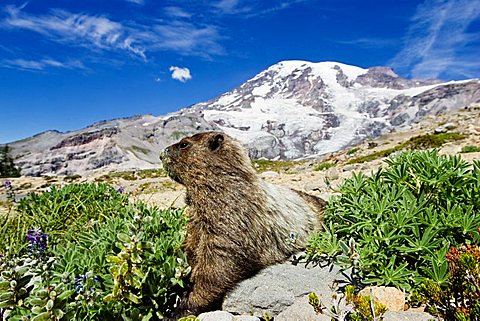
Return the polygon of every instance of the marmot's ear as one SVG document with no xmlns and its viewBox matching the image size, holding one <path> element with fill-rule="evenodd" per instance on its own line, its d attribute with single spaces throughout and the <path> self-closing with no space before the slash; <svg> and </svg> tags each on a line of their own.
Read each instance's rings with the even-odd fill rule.
<svg viewBox="0 0 480 321">
<path fill-rule="evenodd" d="M 216 134 L 211 138 L 209 139 L 208 144 L 210 150 L 213 151 L 217 150 L 223 143 L 224 139 L 224 138 L 223 134 Z"/>
</svg>

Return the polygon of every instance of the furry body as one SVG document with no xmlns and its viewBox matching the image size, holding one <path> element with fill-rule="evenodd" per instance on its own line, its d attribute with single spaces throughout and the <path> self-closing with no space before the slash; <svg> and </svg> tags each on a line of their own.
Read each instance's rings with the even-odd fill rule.
<svg viewBox="0 0 480 321">
<path fill-rule="evenodd" d="M 186 201 L 189 206 L 187 210 L 189 217 L 185 250 L 188 261 L 192 268 L 191 279 L 192 287 L 187 298 L 180 307 L 179 315 L 194 314 L 220 307 L 225 294 L 240 281 L 253 275 L 261 269 L 284 260 L 294 253 L 304 248 L 308 234 L 315 229 L 320 229 L 324 205 L 324 201 L 311 195 L 268 183 L 258 178 L 244 147 L 235 140 L 222 133 L 216 132 L 207 132 L 184 138 L 178 143 L 168 147 L 162 157 L 164 166 L 170 177 L 186 187 Z"/>
</svg>

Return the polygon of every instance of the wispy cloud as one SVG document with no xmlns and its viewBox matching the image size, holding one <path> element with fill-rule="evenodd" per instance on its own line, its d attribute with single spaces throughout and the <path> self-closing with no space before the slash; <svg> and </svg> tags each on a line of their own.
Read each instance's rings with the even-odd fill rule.
<svg viewBox="0 0 480 321">
<path fill-rule="evenodd" d="M 43 58 L 45 59 L 37 60 L 13 59 L 0 61 L 0 66 L 8 68 L 21 69 L 26 70 L 37 71 L 41 71 L 47 68 L 75 69 L 86 69 L 82 62 L 78 60 L 72 60 L 63 62 L 56 60 L 48 58 Z"/>
<path fill-rule="evenodd" d="M 251 10 L 253 8 L 246 6 L 240 5 L 241 1 L 239 0 L 221 0 L 217 2 L 213 2 L 213 7 L 217 9 L 223 14 L 237 14 L 247 12 Z"/>
<path fill-rule="evenodd" d="M 164 9 L 167 16 L 177 18 L 188 18 L 192 17 L 192 14 L 188 12 L 184 9 L 180 7 L 174 6 L 169 6 Z"/>
<path fill-rule="evenodd" d="M 153 33 L 143 35 L 145 40 L 150 42 L 149 46 L 153 49 L 158 50 L 173 50 L 184 55 L 194 55 L 207 57 L 211 55 L 219 55 L 224 53 L 223 47 L 219 44 L 220 36 L 217 28 L 211 25 L 197 26 L 189 22 L 178 21 L 174 21 L 168 24 L 153 26 Z"/>
<path fill-rule="evenodd" d="M 237 15 L 242 18 L 251 18 L 266 15 L 278 11 L 286 9 L 298 3 L 310 1 L 311 0 L 291 0 L 275 1 L 273 5 L 270 5 L 268 2 L 261 2 L 257 1 L 249 0 L 222 0 L 218 1 L 212 2 L 212 5 L 219 13 L 229 15 Z M 268 5 L 264 4 L 268 3 Z"/>
<path fill-rule="evenodd" d="M 474 21 L 480 18 L 480 1 L 462 0 L 428 0 L 417 7 L 417 11 L 411 20 L 411 24 L 406 35 L 403 48 L 389 63 L 396 69 L 407 74 L 414 78 L 470 77 L 472 68 L 480 72 L 480 60 L 478 56 L 478 52 L 474 52 L 470 49 L 472 44 L 478 44 L 480 32 L 469 33 L 468 28 Z"/>
<path fill-rule="evenodd" d="M 125 0 L 128 2 L 140 5 L 144 5 L 145 1 L 143 0 Z"/>
<path fill-rule="evenodd" d="M 16 7 L 11 5 L 4 8 L 6 15 L 0 22 L 0 27 L 14 29 L 28 30 L 42 35 L 52 41 L 71 46 L 84 47 L 95 52 L 110 51 L 125 52 L 147 62 L 147 51 L 174 51 L 183 55 L 193 55 L 206 57 L 223 53 L 223 49 L 219 42 L 220 38 L 217 28 L 213 25 L 206 24 L 202 25 L 193 22 L 174 19 L 170 21 L 156 21 L 152 24 L 142 24 L 131 22 L 126 23 L 112 20 L 104 16 L 74 13 L 64 10 L 51 10 L 48 14 L 36 15 L 26 12 L 23 7 Z M 178 9 L 177 14 L 182 13 Z"/>
<path fill-rule="evenodd" d="M 341 44 L 352 45 L 356 45 L 361 47 L 370 48 L 377 48 L 388 47 L 393 46 L 398 44 L 398 39 L 388 38 L 363 37 L 363 38 L 352 39 L 348 40 L 333 40 L 336 42 Z"/>
<path fill-rule="evenodd" d="M 184 83 L 192 78 L 190 71 L 188 68 L 184 67 L 171 66 L 169 69 L 171 71 L 171 75 L 172 79 L 174 79 Z"/>
<path fill-rule="evenodd" d="M 101 16 L 93 16 L 85 14 L 76 14 L 63 10 L 52 10 L 50 14 L 46 15 L 35 15 L 24 12 L 22 9 L 14 6 L 7 6 L 5 10 L 8 16 L 0 23 L 4 26 L 12 28 L 24 29 L 39 33 L 54 41 L 78 45 L 98 49 L 116 49 L 125 50 L 143 59 L 146 59 L 145 50 L 140 44 L 136 43 L 131 31 L 120 23 Z"/>
<path fill-rule="evenodd" d="M 276 4 L 272 6 L 257 10 L 255 10 L 245 15 L 246 18 L 250 18 L 259 16 L 263 16 L 279 11 L 287 9 L 292 6 L 301 3 L 309 1 L 310 0 L 286 0 L 284 1 L 280 1 Z"/>
</svg>

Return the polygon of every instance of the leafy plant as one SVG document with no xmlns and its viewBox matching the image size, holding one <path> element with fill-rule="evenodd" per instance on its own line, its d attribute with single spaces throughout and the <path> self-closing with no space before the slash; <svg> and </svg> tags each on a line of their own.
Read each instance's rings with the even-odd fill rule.
<svg viewBox="0 0 480 321">
<path fill-rule="evenodd" d="M 362 174 L 355 174 L 339 187 L 340 194 L 329 199 L 325 214 L 326 231 L 315 235 L 309 241 L 307 253 L 311 259 L 325 259 L 334 260 L 345 269 L 352 267 L 354 260 L 344 254 L 350 239 L 355 239 L 355 253 L 358 257 L 358 274 L 365 284 L 392 285 L 410 291 L 413 287 L 418 287 L 425 278 L 431 278 L 442 285 L 446 279 L 446 268 L 445 255 L 449 247 L 465 243 L 472 244 L 480 240 L 478 229 L 480 218 L 478 214 L 480 204 L 480 161 L 471 165 L 456 156 L 440 156 L 437 151 L 410 151 L 386 160 L 388 167 L 377 171 L 369 177 Z"/>
<path fill-rule="evenodd" d="M 480 320 L 480 246 L 471 246 L 452 247 L 446 256 L 448 264 L 448 279 L 442 285 L 429 279 L 425 280 L 421 287 L 424 296 L 424 300 L 428 305 L 429 312 L 448 320 Z"/>
<path fill-rule="evenodd" d="M 57 234 L 57 242 L 51 242 L 49 224 L 46 230 L 34 229 L 27 230 L 27 235 L 22 238 L 22 243 L 28 243 L 18 247 L 26 250 L 0 256 L 0 316 L 15 320 L 158 320 L 170 313 L 184 291 L 184 280 L 191 270 L 181 249 L 185 235 L 186 218 L 181 210 L 163 210 L 140 203 L 127 203 L 114 214 L 102 216 L 91 213 L 87 228 L 78 229 L 74 235 L 69 233 Z M 97 210 L 112 209 L 111 198 L 97 199 L 99 203 Z M 117 198 L 117 192 L 109 186 L 107 195 L 116 192 L 110 197 Z M 71 212 L 75 215 L 87 215 L 82 212 Z M 92 187 L 85 183 L 84 189 Z M 59 190 L 59 195 L 63 195 L 64 191 Z"/>
</svg>

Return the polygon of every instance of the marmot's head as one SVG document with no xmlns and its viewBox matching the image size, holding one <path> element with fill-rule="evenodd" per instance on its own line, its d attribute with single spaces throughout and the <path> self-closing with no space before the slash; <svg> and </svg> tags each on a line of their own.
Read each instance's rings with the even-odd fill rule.
<svg viewBox="0 0 480 321">
<path fill-rule="evenodd" d="M 183 140 L 166 148 L 160 157 L 164 167 L 170 177 L 174 180 L 188 187 L 213 186 L 242 180 L 252 181 L 255 177 L 255 173 L 245 149 L 240 143 L 222 132 L 206 132 L 183 138 Z"/>
</svg>

